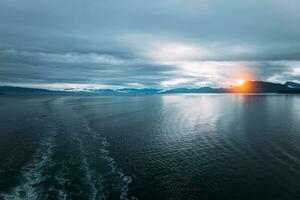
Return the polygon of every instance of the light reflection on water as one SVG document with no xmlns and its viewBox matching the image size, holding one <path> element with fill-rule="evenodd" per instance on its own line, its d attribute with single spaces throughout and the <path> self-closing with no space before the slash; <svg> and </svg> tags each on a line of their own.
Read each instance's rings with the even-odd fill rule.
<svg viewBox="0 0 300 200">
<path fill-rule="evenodd" d="M 44 118 L 52 122 L 51 126 L 64 131 L 57 133 L 67 144 L 57 150 L 63 154 L 84 151 L 85 168 L 91 169 L 90 173 L 97 172 L 104 180 L 93 179 L 93 183 L 101 185 L 104 194 L 99 196 L 110 198 L 123 194 L 122 198 L 137 197 L 144 200 L 151 199 L 283 199 L 300 199 L 300 96 L 295 95 L 253 94 L 198 94 L 196 95 L 155 95 L 133 96 L 56 97 L 25 97 L 21 100 L 10 97 L 1 97 L 0 116 L 1 141 L 0 154 L 4 160 L 11 161 L 0 165 L 0 183 L 6 192 L 20 183 L 18 171 L 29 161 L 43 135 L 49 135 Z M 111 168 L 123 174 L 121 178 L 113 173 L 108 176 L 102 174 Z M 14 169 L 16 179 L 12 180 L 7 179 L 8 169 Z M 83 191 L 89 191 L 80 180 L 75 179 Z M 67 146 L 68 141 L 75 144 L 79 140 L 81 145 L 79 149 L 74 145 Z M 116 188 L 103 184 L 105 181 L 120 186 Z M 110 163 L 110 167 L 99 168 L 98 162 L 103 164 Z M 65 143 L 57 139 L 58 144 L 53 144 L 54 148 Z M 70 163 L 66 162 L 62 164 L 68 169 Z M 58 162 L 55 157 L 51 158 L 54 163 Z M 77 175 L 72 172 L 69 178 Z M 65 189 L 66 194 L 73 192 Z M 22 151 L 22 156 L 16 154 Z"/>
</svg>

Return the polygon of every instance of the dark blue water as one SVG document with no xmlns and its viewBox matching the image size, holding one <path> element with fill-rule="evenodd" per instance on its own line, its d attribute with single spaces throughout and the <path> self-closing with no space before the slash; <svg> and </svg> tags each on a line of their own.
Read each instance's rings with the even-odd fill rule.
<svg viewBox="0 0 300 200">
<path fill-rule="evenodd" d="M 204 94 L 202 95 L 155 95 L 133 96 L 11 96 L 5 95 L 0 97 L 0 199 L 139 199 L 143 200 L 222 199 L 300 199 L 300 95 L 251 95 L 229 94 L 212 95 Z"/>
</svg>

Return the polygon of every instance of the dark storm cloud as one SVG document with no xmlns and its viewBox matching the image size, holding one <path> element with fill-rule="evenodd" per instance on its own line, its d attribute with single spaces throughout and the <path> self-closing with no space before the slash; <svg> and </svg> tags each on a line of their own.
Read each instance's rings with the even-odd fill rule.
<svg viewBox="0 0 300 200">
<path fill-rule="evenodd" d="M 114 55 L 91 53 L 68 53 L 64 54 L 37 52 L 4 50 L 0 52 L 0 61 L 5 67 L 0 68 L 0 77 L 3 82 L 11 82 L 16 79 L 24 82 L 28 81 L 36 83 L 74 83 L 91 84 L 95 83 L 116 86 L 126 85 L 126 83 L 138 83 L 153 86 L 165 79 L 169 78 L 173 75 L 167 75 L 177 68 L 170 66 L 162 66 L 157 64 L 149 63 L 135 59 L 125 59 Z"/>
<path fill-rule="evenodd" d="M 230 74 L 237 70 L 247 70 L 254 74 L 256 79 L 281 81 L 290 80 L 298 80 L 298 73 L 300 58 L 300 28 L 297 24 L 300 20 L 299 1 L 295 0 L 282 1 L 278 0 L 256 0 L 252 1 L 232 0 L 228 1 L 222 0 L 163 0 L 159 1 L 133 0 L 116 1 L 88 0 L 41 1 L 37 0 L 1 0 L 0 8 L 0 84 L 69 84 L 95 84 L 109 87 L 114 86 L 126 87 L 132 85 L 149 87 L 172 86 L 179 84 L 190 84 L 191 86 L 203 83 L 215 85 L 216 82 L 226 82 L 230 78 Z"/>
</svg>

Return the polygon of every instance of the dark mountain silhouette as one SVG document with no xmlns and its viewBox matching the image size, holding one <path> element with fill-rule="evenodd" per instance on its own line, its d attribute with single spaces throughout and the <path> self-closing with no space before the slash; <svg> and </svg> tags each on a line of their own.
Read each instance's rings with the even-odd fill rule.
<svg viewBox="0 0 300 200">
<path fill-rule="evenodd" d="M 160 93 L 223 93 L 227 92 L 227 89 L 221 88 L 201 87 L 203 88 L 178 88 L 166 90 Z"/>
<path fill-rule="evenodd" d="M 126 88 L 122 89 L 118 89 L 114 91 L 118 93 L 133 94 L 154 94 L 159 93 L 163 90 L 159 89 L 153 88 L 144 88 L 140 89 L 132 88 Z"/>
<path fill-rule="evenodd" d="M 83 91 L 87 92 L 101 94 L 155 94 L 161 92 L 159 91 L 163 91 L 161 89 L 149 88 L 140 88 L 142 89 L 134 88 L 124 88 L 122 89 L 114 89 L 116 90 L 110 89 L 87 89 Z"/>
<path fill-rule="evenodd" d="M 284 84 L 260 81 L 247 81 L 242 85 L 229 88 L 213 88 L 209 87 L 193 88 L 176 88 L 164 90 L 155 88 L 144 88 L 140 89 L 136 88 L 111 89 L 84 89 L 79 91 L 74 89 L 67 89 L 63 91 L 54 91 L 45 89 L 29 88 L 16 87 L 6 86 L 0 86 L 0 94 L 62 94 L 74 95 L 81 94 L 87 95 L 100 94 L 161 94 L 184 93 L 300 93 L 300 84 L 292 82 L 287 82 Z"/>
<path fill-rule="evenodd" d="M 190 88 L 178 88 L 167 90 L 161 93 L 298 93 L 296 89 L 295 89 L 297 85 L 300 89 L 300 84 L 295 83 L 291 82 L 286 82 L 289 84 L 282 84 L 269 82 L 259 81 L 246 81 L 243 85 L 237 86 L 230 88 L 212 88 L 208 87 L 196 88 L 188 89 Z M 295 88 L 291 88 L 291 84 L 293 87 Z"/>
<path fill-rule="evenodd" d="M 5 94 L 39 94 L 54 93 L 58 91 L 53 91 L 44 89 L 28 88 L 19 87 L 5 86 L 0 86 L 0 93 Z"/>
<path fill-rule="evenodd" d="M 0 86 L 0 93 L 5 94 L 46 94 L 65 95 L 90 95 L 97 94 L 99 93 L 95 90 L 93 91 L 85 90 L 66 89 L 64 90 L 51 90 L 35 88 L 16 87 L 10 86 Z M 105 89 L 106 93 L 104 94 L 108 93 L 108 91 L 113 91 L 115 90 Z M 112 93 L 114 92 L 110 92 Z"/>
<path fill-rule="evenodd" d="M 285 85 L 277 83 L 268 82 L 260 81 L 246 81 L 243 85 L 234 87 L 229 89 L 229 92 L 236 93 L 277 93 L 281 91 L 286 91 L 290 89 Z"/>
<path fill-rule="evenodd" d="M 290 88 L 300 89 L 300 84 L 299 83 L 291 82 L 289 82 L 289 81 L 284 84 L 284 85 Z"/>
<path fill-rule="evenodd" d="M 279 93 L 287 93 L 296 94 L 300 94 L 300 85 L 299 83 L 291 82 L 285 82 L 287 83 L 283 84 L 289 88 L 288 90 L 279 91 Z"/>
<path fill-rule="evenodd" d="M 139 89 L 133 88 L 127 88 L 112 90 L 114 89 L 85 89 L 81 90 L 71 89 L 66 89 L 62 91 L 56 91 L 44 89 L 30 88 L 17 87 L 7 86 L 0 86 L 0 93 L 7 94 L 87 94 L 85 95 L 92 94 L 154 94 L 159 93 L 163 90 L 162 89 L 148 88 Z"/>
<path fill-rule="evenodd" d="M 45 89 L 33 88 L 17 87 L 9 86 L 0 86 L 0 93 L 5 94 L 57 94 L 57 95 L 61 94 L 66 95 L 70 95 L 85 94 L 85 92 L 77 91 L 79 92 L 66 91 L 68 90 L 64 91 L 50 90 Z"/>
</svg>

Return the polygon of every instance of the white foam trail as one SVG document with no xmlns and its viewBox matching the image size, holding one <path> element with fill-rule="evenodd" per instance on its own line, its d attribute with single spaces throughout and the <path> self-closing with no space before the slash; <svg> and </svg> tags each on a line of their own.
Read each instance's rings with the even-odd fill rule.
<svg viewBox="0 0 300 200">
<path fill-rule="evenodd" d="M 83 146 L 82 141 L 78 139 L 79 145 L 80 150 L 83 155 L 82 160 L 82 165 L 85 172 L 85 174 L 86 178 L 91 190 L 90 200 L 98 200 L 96 199 L 103 200 L 107 198 L 104 196 L 103 187 L 103 178 L 98 174 L 97 176 L 100 181 L 101 186 L 97 188 L 96 184 L 94 179 L 92 178 L 96 176 L 96 175 L 95 171 L 91 169 L 90 165 L 87 159 L 88 155 L 88 153 L 84 150 Z"/>
<path fill-rule="evenodd" d="M 129 185 L 132 181 L 132 178 L 129 176 L 124 176 L 124 174 L 123 174 L 120 176 L 124 182 L 125 183 L 126 183 L 121 189 L 120 199 L 123 200 L 128 200 Z"/>
<path fill-rule="evenodd" d="M 22 170 L 23 183 L 22 183 L 14 188 L 10 194 L 2 194 L 2 197 L 6 200 L 17 200 L 21 199 L 34 200 L 39 200 L 40 198 L 41 192 L 39 187 L 38 186 L 44 179 L 43 175 L 42 175 L 44 168 L 53 166 L 55 162 L 52 162 L 51 158 L 53 154 L 53 150 L 54 146 L 53 141 L 53 136 L 49 136 L 44 142 L 43 140 L 40 147 L 37 151 L 33 158 L 32 162 L 25 166 Z"/>
<path fill-rule="evenodd" d="M 115 160 L 112 158 L 108 156 L 109 151 L 106 148 L 110 145 L 106 139 L 107 138 L 103 137 L 91 128 L 89 122 L 86 120 L 84 120 L 84 125 L 89 134 L 91 134 L 92 137 L 100 142 L 102 146 L 100 150 L 101 154 L 96 156 L 101 156 L 107 162 L 111 169 L 111 173 L 113 173 L 119 176 L 121 182 L 123 182 L 123 185 L 120 190 L 120 199 L 123 200 L 128 200 L 129 185 L 132 181 L 132 179 L 130 176 L 126 176 L 122 173 L 120 169 L 116 167 Z M 88 166 L 88 160 L 84 159 L 83 158 L 84 166 Z M 105 181 L 103 177 L 98 174 L 96 175 L 100 177 L 101 181 Z M 83 148 L 82 141 L 81 144 L 81 150 L 84 151 Z M 93 178 L 89 176 L 94 173 L 89 173 L 88 178 Z M 104 194 L 103 191 L 104 188 L 100 188 L 102 189 L 102 194 Z M 88 169 L 87 167 L 87 171 L 90 171 L 89 167 Z M 130 199 L 138 199 L 134 197 Z M 86 154 L 87 156 L 88 158 L 88 154 Z M 104 195 L 104 199 L 106 199 Z"/>
<path fill-rule="evenodd" d="M 63 171 L 65 169 L 62 169 L 62 171 L 59 172 L 55 177 L 56 180 L 61 187 L 62 189 L 68 181 L 68 179 L 64 178 L 64 174 Z M 58 199 L 61 200 L 66 200 L 67 198 L 67 194 L 65 190 L 59 190 L 58 193 Z"/>
</svg>

